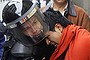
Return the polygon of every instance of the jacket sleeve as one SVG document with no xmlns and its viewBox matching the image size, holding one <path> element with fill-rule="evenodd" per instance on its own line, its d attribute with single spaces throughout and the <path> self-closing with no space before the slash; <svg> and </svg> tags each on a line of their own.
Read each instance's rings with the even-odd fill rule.
<svg viewBox="0 0 90 60">
<path fill-rule="evenodd" d="M 90 20 L 89 16 L 85 13 L 84 12 L 82 19 L 82 25 L 81 26 L 86 29 L 90 32 Z"/>
<path fill-rule="evenodd" d="M 1 32 L 0 35 L 0 58 L 1 60 L 3 54 L 4 48 L 3 50 L 3 45 L 5 41 L 5 38 L 3 34 Z"/>
</svg>

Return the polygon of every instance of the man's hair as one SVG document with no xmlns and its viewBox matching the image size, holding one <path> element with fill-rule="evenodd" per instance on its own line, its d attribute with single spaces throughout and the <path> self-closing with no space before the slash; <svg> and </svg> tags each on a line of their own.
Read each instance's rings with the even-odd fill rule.
<svg viewBox="0 0 90 60">
<path fill-rule="evenodd" d="M 49 26 L 51 31 L 52 30 L 53 30 L 55 26 L 56 23 L 61 23 L 59 24 L 63 27 L 66 27 L 71 24 L 73 23 L 69 21 L 71 20 L 69 20 L 65 17 L 58 11 L 54 11 L 54 10 L 50 8 L 45 12 L 44 13 L 45 17 L 45 21 Z"/>
</svg>

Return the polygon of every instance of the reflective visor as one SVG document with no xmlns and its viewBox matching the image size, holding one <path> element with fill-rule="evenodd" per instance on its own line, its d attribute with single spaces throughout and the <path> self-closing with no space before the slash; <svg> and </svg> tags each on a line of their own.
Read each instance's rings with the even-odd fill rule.
<svg viewBox="0 0 90 60">
<path fill-rule="evenodd" d="M 43 31 L 43 27 L 41 23 L 39 22 L 38 18 L 34 15 L 25 22 L 24 22 L 21 26 L 23 32 L 26 36 L 30 36 L 32 39 L 33 37 L 34 42 L 36 42 L 36 40 L 34 40 L 35 36 L 36 37 L 40 38 L 38 37 Z"/>
<path fill-rule="evenodd" d="M 38 35 L 42 30 L 43 32 L 43 27 L 36 17 L 34 16 L 32 16 L 31 19 L 30 19 L 23 24 L 22 25 L 22 29 L 25 34 L 25 35 L 30 36 L 34 36 Z"/>
<path fill-rule="evenodd" d="M 42 41 L 42 39 L 43 41 L 46 36 L 43 34 L 49 30 L 49 27 L 48 26 L 45 22 L 45 20 L 43 15 L 38 8 L 37 5 L 33 5 L 28 11 L 19 18 L 12 22 L 7 24 L 7 27 L 13 30 L 13 34 L 14 36 L 17 40 L 18 41 L 22 43 L 27 46 L 30 46 L 35 45 Z"/>
<path fill-rule="evenodd" d="M 42 15 L 39 10 L 33 12 L 33 13 L 31 12 L 28 15 L 27 14 L 25 18 L 22 18 L 22 20 L 19 21 L 19 24 L 17 23 L 17 27 L 15 32 L 15 35 L 17 35 L 17 37 L 16 38 L 19 38 L 18 40 L 26 45 L 26 46 L 27 44 L 30 45 L 31 44 L 31 45 L 35 45 L 42 41 L 42 40 L 44 40 L 44 38 L 46 38 L 45 33 L 46 32 L 49 30 L 47 24 L 45 24 L 44 19 Z M 34 12 L 35 12 L 35 13 Z M 31 13 L 32 13 L 32 14 Z M 18 36 L 19 35 L 19 36 Z"/>
</svg>

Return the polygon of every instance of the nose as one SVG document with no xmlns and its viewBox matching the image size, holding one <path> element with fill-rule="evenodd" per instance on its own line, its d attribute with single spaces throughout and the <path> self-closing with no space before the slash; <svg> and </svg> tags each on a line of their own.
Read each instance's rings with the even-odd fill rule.
<svg viewBox="0 0 90 60">
<path fill-rule="evenodd" d="M 34 25 L 33 27 L 31 23 L 29 27 L 32 33 L 36 33 L 37 31 L 34 27 Z"/>
<path fill-rule="evenodd" d="M 33 32 L 31 33 L 36 33 L 37 31 L 34 27 L 32 23 L 30 23 L 26 22 L 24 28 L 26 28 L 26 30 Z"/>
</svg>

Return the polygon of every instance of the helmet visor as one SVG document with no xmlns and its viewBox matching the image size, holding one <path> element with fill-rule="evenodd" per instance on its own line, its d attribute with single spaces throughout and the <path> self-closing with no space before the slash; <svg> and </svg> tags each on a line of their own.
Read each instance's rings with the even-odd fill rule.
<svg viewBox="0 0 90 60">
<path fill-rule="evenodd" d="M 18 23 L 16 28 L 14 29 L 15 31 L 16 38 L 18 38 L 18 40 L 26 45 L 28 44 L 29 45 L 35 45 L 42 41 L 43 40 L 45 40 L 43 39 L 47 37 L 43 34 L 49 30 L 47 24 L 45 24 L 43 16 L 40 14 L 40 11 L 38 11 L 36 12 L 31 16 L 28 14 L 26 17 L 19 21 L 19 23 Z"/>
<path fill-rule="evenodd" d="M 29 46 L 38 44 L 40 42 L 43 40 L 45 39 L 43 38 L 47 37 L 43 34 L 49 30 L 49 29 L 46 23 L 45 22 L 44 16 L 43 15 L 40 11 L 37 6 L 37 4 L 33 4 L 29 10 L 21 16 L 15 20 L 7 24 L 7 28 L 9 28 L 13 30 L 13 32 L 12 32 L 17 41 L 19 41 L 25 45 Z"/>
<path fill-rule="evenodd" d="M 43 30 L 43 26 L 39 21 L 38 19 L 35 15 L 33 16 L 26 21 L 26 22 L 21 25 L 22 32 L 27 36 L 30 36 L 33 40 L 35 43 L 39 41 L 39 38 L 41 41 L 40 37 L 44 31 Z M 24 20 L 24 19 L 23 18 L 23 20 Z"/>
</svg>

